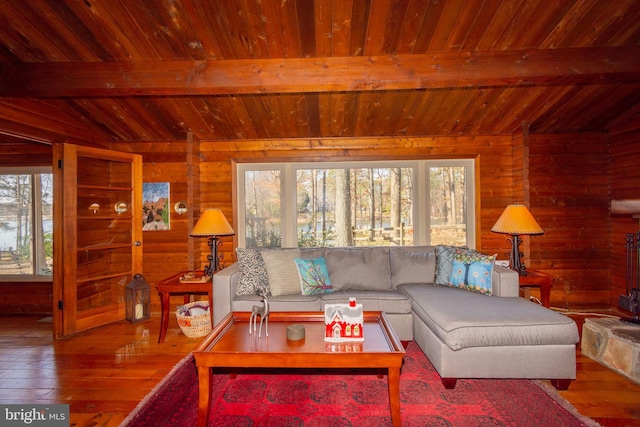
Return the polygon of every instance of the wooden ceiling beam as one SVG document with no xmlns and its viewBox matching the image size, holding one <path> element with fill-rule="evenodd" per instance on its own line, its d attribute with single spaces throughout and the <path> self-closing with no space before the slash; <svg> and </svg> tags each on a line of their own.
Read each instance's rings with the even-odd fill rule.
<svg viewBox="0 0 640 427">
<path fill-rule="evenodd" d="M 262 59 L 241 60 L 53 63 L 24 63 L 3 69 L 0 73 L 0 96 L 46 98 L 69 97 L 115 97 L 250 94 L 371 91 L 388 90 L 422 90 L 448 88 L 507 87 L 542 85 L 576 85 L 633 82 L 640 81 L 640 46 L 519 51 L 469 52 L 446 52 L 434 54 L 384 56 Z"/>
</svg>

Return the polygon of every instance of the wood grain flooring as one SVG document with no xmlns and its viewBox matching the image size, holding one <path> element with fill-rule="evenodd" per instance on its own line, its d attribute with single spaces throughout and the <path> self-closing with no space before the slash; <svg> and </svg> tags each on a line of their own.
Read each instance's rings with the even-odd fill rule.
<svg viewBox="0 0 640 427">
<path fill-rule="evenodd" d="M 72 426 L 118 426 L 127 415 L 148 392 L 170 371 L 172 367 L 198 344 L 199 339 L 186 338 L 172 321 L 165 343 L 157 344 L 160 319 L 154 316 L 148 321 L 134 325 L 124 321 L 79 334 L 71 338 L 53 341 L 51 324 L 33 316 L 0 316 L 0 404 L 17 403 L 70 403 Z M 578 351 L 577 366 L 577 377 L 568 390 L 559 393 L 583 414 L 592 418 L 606 427 L 640 426 L 640 386 L 583 355 Z M 576 320 L 580 326 L 583 318 L 577 315 Z"/>
</svg>

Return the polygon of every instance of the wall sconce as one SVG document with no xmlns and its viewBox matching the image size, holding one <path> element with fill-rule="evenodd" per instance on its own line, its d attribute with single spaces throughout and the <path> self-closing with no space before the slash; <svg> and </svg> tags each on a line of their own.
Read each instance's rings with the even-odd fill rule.
<svg viewBox="0 0 640 427">
<path fill-rule="evenodd" d="M 118 215 L 125 213 L 129 210 L 129 204 L 123 201 L 119 201 L 115 203 L 114 208 L 114 209 Z"/>
<path fill-rule="evenodd" d="M 95 214 L 99 210 L 100 206 L 98 203 L 92 203 L 89 207 L 88 209 L 92 211 Z"/>
<path fill-rule="evenodd" d="M 179 201 L 175 203 L 174 208 L 175 211 L 179 216 L 188 212 L 188 205 L 186 201 Z"/>
<path fill-rule="evenodd" d="M 231 236 L 235 234 L 233 229 L 228 222 L 221 210 L 217 209 L 206 209 L 192 230 L 190 236 L 201 237 L 209 237 L 208 245 L 211 247 L 212 254 L 208 256 L 209 264 L 204 270 L 204 276 L 212 276 L 213 273 L 220 270 L 220 259 L 218 255 L 218 247 L 221 243 L 218 236 Z"/>
<path fill-rule="evenodd" d="M 133 276 L 133 280 L 126 285 L 126 320 L 132 323 L 136 323 L 150 318 L 150 286 L 146 281 L 142 274 L 137 273 Z"/>
<path fill-rule="evenodd" d="M 521 241 L 519 235 L 527 234 L 530 235 L 543 234 L 544 230 L 538 224 L 526 206 L 519 204 L 513 204 L 506 207 L 504 211 L 494 225 L 491 230 L 493 232 L 512 235 L 511 239 L 507 239 L 512 245 L 510 256 L 510 268 L 516 271 L 522 276 L 527 276 L 526 268 L 521 259 L 522 254 L 519 249 Z"/>
</svg>

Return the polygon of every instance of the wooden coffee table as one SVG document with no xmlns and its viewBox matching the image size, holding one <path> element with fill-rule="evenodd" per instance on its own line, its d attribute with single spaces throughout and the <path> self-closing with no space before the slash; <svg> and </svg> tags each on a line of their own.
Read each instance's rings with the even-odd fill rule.
<svg viewBox="0 0 640 427">
<path fill-rule="evenodd" d="M 399 394 L 399 377 L 405 350 L 384 313 L 380 312 L 364 312 L 364 341 L 355 345 L 347 345 L 324 342 L 325 326 L 323 312 L 272 312 L 269 318 L 269 336 L 265 337 L 264 328 L 260 339 L 256 334 L 248 335 L 250 312 L 232 312 L 219 322 L 194 352 L 199 380 L 199 399 L 198 426 L 206 426 L 210 403 L 210 384 L 212 368 L 348 368 L 385 369 L 387 373 L 391 413 L 394 426 L 401 426 Z M 305 339 L 298 341 L 287 341 L 286 330 L 290 324 L 302 324 L 305 328 Z"/>
</svg>

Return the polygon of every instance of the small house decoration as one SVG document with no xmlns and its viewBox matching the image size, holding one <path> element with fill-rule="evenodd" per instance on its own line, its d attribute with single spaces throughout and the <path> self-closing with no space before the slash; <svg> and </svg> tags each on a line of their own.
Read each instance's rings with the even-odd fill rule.
<svg viewBox="0 0 640 427">
<path fill-rule="evenodd" d="M 325 304 L 325 341 L 332 342 L 357 341 L 364 341 L 363 328 L 364 319 L 363 314 L 363 309 L 361 304 L 357 304 L 355 298 L 350 298 L 349 304 Z"/>
<path fill-rule="evenodd" d="M 150 286 L 146 281 L 142 274 L 137 273 L 133 276 L 133 280 L 126 285 L 126 319 L 133 324 L 150 318 Z"/>
</svg>

